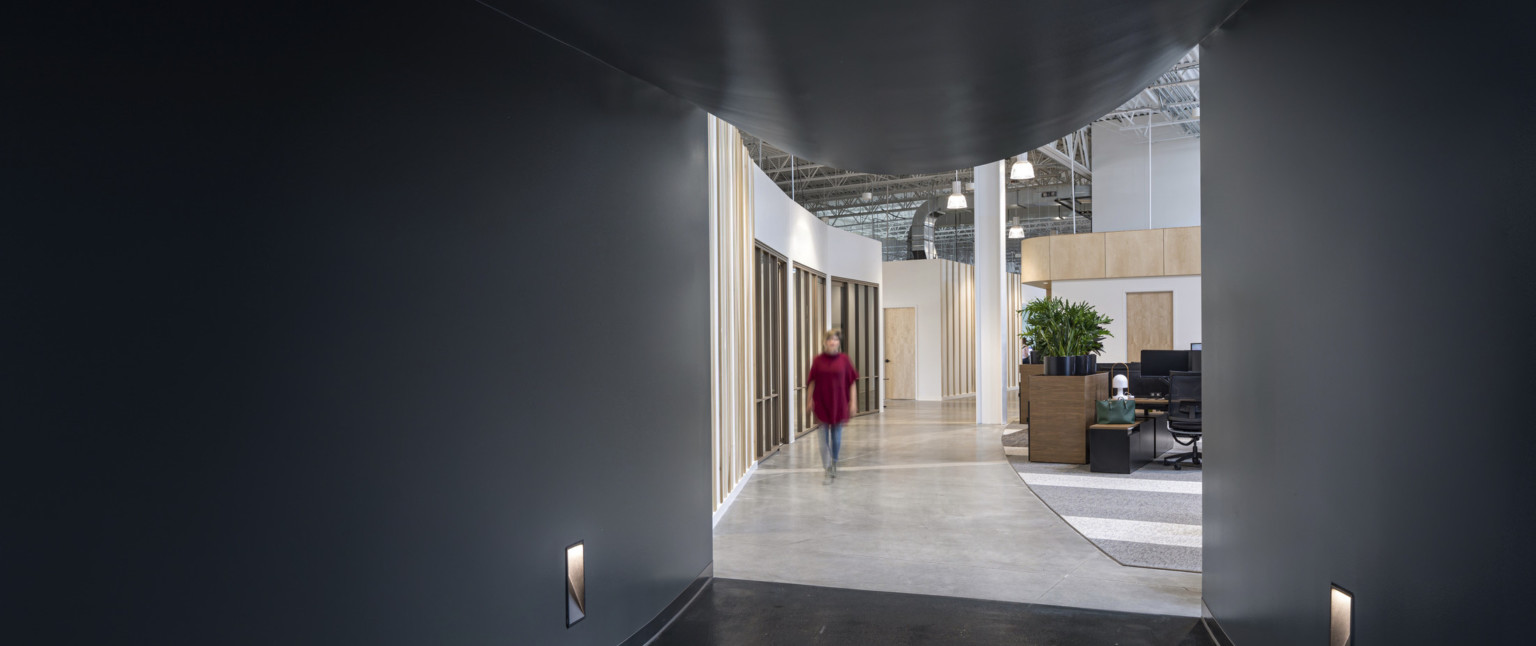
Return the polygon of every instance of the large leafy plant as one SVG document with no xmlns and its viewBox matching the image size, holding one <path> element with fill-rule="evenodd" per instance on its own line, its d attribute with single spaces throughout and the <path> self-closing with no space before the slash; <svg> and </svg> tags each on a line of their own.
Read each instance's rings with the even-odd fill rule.
<svg viewBox="0 0 1536 646">
<path fill-rule="evenodd" d="M 1104 339 L 1113 336 L 1106 327 L 1114 321 L 1103 315 L 1087 302 L 1073 303 L 1063 298 L 1053 297 L 1030 301 L 1020 313 L 1023 317 L 1023 334 L 1025 343 L 1046 356 L 1074 356 L 1102 352 Z"/>
</svg>

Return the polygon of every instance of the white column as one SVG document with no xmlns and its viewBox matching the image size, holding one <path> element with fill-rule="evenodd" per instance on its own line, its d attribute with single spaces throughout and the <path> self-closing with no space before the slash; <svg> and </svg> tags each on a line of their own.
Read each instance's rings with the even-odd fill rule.
<svg viewBox="0 0 1536 646">
<path fill-rule="evenodd" d="M 975 294 L 975 349 L 977 424 L 1007 424 L 1006 358 L 1007 344 L 1005 273 L 1004 257 L 1006 202 L 1006 161 L 999 161 L 974 168 Z"/>
</svg>

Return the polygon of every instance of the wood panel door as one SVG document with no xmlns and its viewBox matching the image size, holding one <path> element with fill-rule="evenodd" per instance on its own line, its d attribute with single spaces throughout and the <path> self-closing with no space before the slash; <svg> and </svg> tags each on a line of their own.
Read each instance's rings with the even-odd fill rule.
<svg viewBox="0 0 1536 646">
<path fill-rule="evenodd" d="M 796 432 L 802 434 L 818 427 L 818 422 L 808 408 L 806 381 L 811 363 L 821 351 L 823 333 L 828 329 L 827 316 L 827 280 L 826 276 L 802 267 L 797 267 L 795 275 L 796 331 L 796 373 L 791 375 L 794 386 L 796 415 L 798 422 Z"/>
<path fill-rule="evenodd" d="M 1171 291 L 1164 292 L 1149 292 L 1127 293 L 1126 297 L 1127 327 L 1127 362 L 1140 361 L 1141 350 L 1173 350 L 1173 295 Z"/>
<path fill-rule="evenodd" d="M 888 308 L 884 309 L 886 355 L 884 360 L 888 382 L 886 392 L 886 400 L 915 400 L 915 365 L 916 325 L 915 308 Z"/>
<path fill-rule="evenodd" d="M 787 264 L 784 258 L 762 247 L 757 248 L 756 292 L 757 302 L 754 325 L 757 392 L 756 396 L 755 423 L 756 438 L 755 458 L 759 459 L 789 441 L 789 400 L 787 300 Z"/>
</svg>

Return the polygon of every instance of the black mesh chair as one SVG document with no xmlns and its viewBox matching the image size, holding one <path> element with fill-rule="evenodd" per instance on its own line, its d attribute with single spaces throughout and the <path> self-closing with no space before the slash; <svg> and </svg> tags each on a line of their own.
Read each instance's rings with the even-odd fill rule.
<svg viewBox="0 0 1536 646">
<path fill-rule="evenodd" d="M 1164 465 L 1172 465 L 1177 471 L 1183 467 L 1179 464 L 1186 460 L 1197 466 L 1202 465 L 1199 443 L 1202 439 L 1201 390 L 1201 378 L 1197 375 L 1175 375 L 1169 377 L 1169 404 L 1167 422 L 1170 433 L 1178 445 L 1192 447 L 1189 452 L 1177 454 L 1164 459 Z"/>
</svg>

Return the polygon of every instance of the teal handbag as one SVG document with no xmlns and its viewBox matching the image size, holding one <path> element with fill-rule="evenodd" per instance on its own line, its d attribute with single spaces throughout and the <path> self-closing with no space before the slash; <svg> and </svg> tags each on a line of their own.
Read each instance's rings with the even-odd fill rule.
<svg viewBox="0 0 1536 646">
<path fill-rule="evenodd" d="M 1097 424 L 1129 424 L 1135 422 L 1135 402 L 1131 400 L 1101 400 L 1096 402 L 1096 410 Z"/>
</svg>

